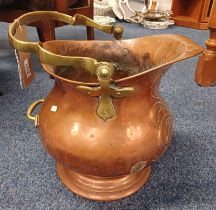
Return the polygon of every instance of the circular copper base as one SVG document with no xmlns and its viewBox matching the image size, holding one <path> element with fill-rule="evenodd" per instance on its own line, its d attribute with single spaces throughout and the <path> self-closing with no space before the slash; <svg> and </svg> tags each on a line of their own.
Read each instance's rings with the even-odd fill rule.
<svg viewBox="0 0 216 210">
<path fill-rule="evenodd" d="M 147 181 L 150 175 L 151 167 L 145 169 L 140 172 L 116 178 L 110 178 L 91 176 L 87 176 L 70 170 L 59 164 L 57 164 L 57 171 L 59 176 L 61 180 L 68 189 L 80 196 L 90 199 L 94 200 L 105 201 L 116 200 L 130 195 L 139 190 Z"/>
</svg>

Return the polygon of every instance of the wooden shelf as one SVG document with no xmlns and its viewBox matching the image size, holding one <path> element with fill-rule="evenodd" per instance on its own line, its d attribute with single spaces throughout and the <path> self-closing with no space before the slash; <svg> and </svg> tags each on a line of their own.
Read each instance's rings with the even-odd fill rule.
<svg viewBox="0 0 216 210">
<path fill-rule="evenodd" d="M 198 29 L 208 29 L 208 25 L 207 24 L 213 1 L 215 0 L 173 0 L 172 7 L 173 15 L 172 19 L 174 20 L 176 25 L 193 28 Z"/>
<path fill-rule="evenodd" d="M 207 22 L 198 22 L 192 18 L 191 17 L 181 16 L 177 16 L 172 18 L 175 22 L 175 25 L 187 27 L 197 29 L 208 29 L 208 25 Z"/>
</svg>

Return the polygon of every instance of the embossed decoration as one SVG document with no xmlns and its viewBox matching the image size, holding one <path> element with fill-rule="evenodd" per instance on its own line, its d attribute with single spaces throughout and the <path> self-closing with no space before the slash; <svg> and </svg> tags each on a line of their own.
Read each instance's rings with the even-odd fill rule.
<svg viewBox="0 0 216 210">
<path fill-rule="evenodd" d="M 146 167 L 147 163 L 147 161 L 141 161 L 136 164 L 131 168 L 130 173 L 136 173 L 142 170 Z"/>
<path fill-rule="evenodd" d="M 161 72 L 160 74 L 157 75 L 151 87 L 151 96 L 155 99 L 155 103 L 152 106 L 149 113 L 149 116 L 153 124 L 154 123 L 156 127 L 157 125 L 158 131 L 158 145 L 159 149 L 161 149 L 165 146 L 168 145 L 171 140 L 172 134 L 172 126 L 173 122 L 172 117 L 170 113 L 166 104 L 158 94 L 159 93 L 155 93 L 156 89 L 155 90 L 155 86 L 159 86 L 160 79 L 162 76 Z"/>
</svg>

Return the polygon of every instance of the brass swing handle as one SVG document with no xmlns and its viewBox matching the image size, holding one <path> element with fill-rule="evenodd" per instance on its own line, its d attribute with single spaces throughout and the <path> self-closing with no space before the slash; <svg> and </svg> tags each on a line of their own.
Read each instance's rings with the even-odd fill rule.
<svg viewBox="0 0 216 210">
<path fill-rule="evenodd" d="M 76 88 L 83 92 L 90 96 L 98 96 L 99 98 L 99 102 L 96 113 L 101 118 L 105 121 L 109 119 L 114 117 L 116 114 L 115 108 L 112 102 L 112 98 L 121 98 L 125 97 L 134 92 L 135 88 L 133 87 L 126 87 L 120 88 L 116 87 L 112 84 L 113 80 L 112 81 L 112 76 L 114 72 L 114 69 L 112 64 L 104 62 L 100 62 L 97 66 L 95 71 L 100 85 L 99 87 L 78 86 Z"/>
<path fill-rule="evenodd" d="M 39 125 L 39 116 L 37 113 L 34 117 L 32 114 L 36 107 L 40 104 L 44 102 L 44 99 L 40 99 L 42 100 L 38 100 L 32 103 L 29 107 L 27 111 L 27 118 L 30 120 L 34 121 L 35 125 L 35 127 L 38 127 Z"/>
<path fill-rule="evenodd" d="M 28 25 L 35 22 L 44 20 L 48 20 L 61 21 L 74 26 L 78 25 L 82 25 L 86 26 L 93 27 L 106 33 L 111 34 L 117 39 L 121 39 L 124 30 L 122 26 L 115 25 L 104 25 L 96 23 L 96 22 L 89 18 L 83 15 L 77 14 L 74 16 L 67 15 L 59 12 L 53 11 L 36 11 L 34 12 L 30 12 L 23 15 L 13 21 L 14 22 L 9 25 L 9 34 L 8 32 L 9 39 L 15 49 L 22 51 L 33 52 L 38 52 L 40 48 L 38 47 L 41 45 L 40 42 L 26 42 L 16 39 L 15 35 L 17 27 L 24 25 Z"/>
<path fill-rule="evenodd" d="M 42 46 L 44 45 L 40 42 L 28 42 L 19 40 L 15 37 L 16 29 L 20 26 L 24 25 L 28 25 L 34 22 L 44 20 L 54 20 L 61 21 L 67 23 L 71 25 L 83 25 L 96 28 L 100 30 L 109 34 L 113 34 L 116 39 L 120 39 L 122 36 L 124 30 L 122 26 L 101 25 L 86 17 L 78 14 L 73 17 L 65 14 L 53 11 L 37 11 L 33 12 L 27 13 L 14 20 L 14 22 L 9 25 L 9 33 L 8 35 L 10 43 L 12 44 L 14 48 L 20 51 L 29 52 L 34 52 L 38 54 L 38 57 L 41 63 L 56 66 L 74 66 L 78 67 L 87 71 L 93 72 L 97 64 L 97 60 L 89 57 L 67 56 L 59 55 L 49 51 Z"/>
</svg>

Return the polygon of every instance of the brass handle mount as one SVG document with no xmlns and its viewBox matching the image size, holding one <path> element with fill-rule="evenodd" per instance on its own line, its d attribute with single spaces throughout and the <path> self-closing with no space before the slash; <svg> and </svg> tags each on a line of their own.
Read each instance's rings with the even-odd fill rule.
<svg viewBox="0 0 216 210">
<path fill-rule="evenodd" d="M 77 86 L 78 89 L 83 92 L 91 96 L 98 96 L 99 100 L 98 106 L 96 111 L 97 115 L 105 121 L 114 117 L 116 114 L 115 108 L 112 101 L 112 98 L 122 98 L 127 96 L 136 90 L 135 89 L 134 87 L 121 87 L 123 88 L 116 87 L 114 83 L 113 84 L 112 76 L 114 72 L 114 68 L 112 64 L 105 62 L 101 62 L 99 63 L 98 63 L 95 70 L 100 86 L 96 87 L 81 86 Z"/>
</svg>

